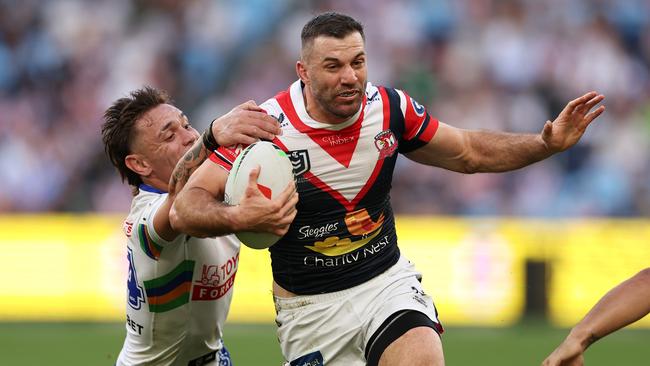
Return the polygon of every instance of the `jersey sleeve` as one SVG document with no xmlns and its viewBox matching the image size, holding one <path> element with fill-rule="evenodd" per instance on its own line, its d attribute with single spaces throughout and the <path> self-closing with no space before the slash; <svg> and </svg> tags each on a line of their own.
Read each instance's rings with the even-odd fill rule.
<svg viewBox="0 0 650 366">
<path fill-rule="evenodd" d="M 434 136 L 438 128 L 439 123 L 438 119 L 430 117 L 425 107 L 420 104 L 403 91 L 398 91 L 401 98 L 400 105 L 404 118 L 404 131 L 399 142 L 399 152 L 406 153 L 415 150 L 427 144 Z"/>
<path fill-rule="evenodd" d="M 182 235 L 177 236 L 174 240 L 168 241 L 162 238 L 156 231 L 154 227 L 154 218 L 161 205 L 166 201 L 167 194 L 161 194 L 150 197 L 143 198 L 141 214 L 133 228 L 134 233 L 141 250 L 150 258 L 156 260 L 158 259 L 162 250 L 167 246 L 173 244 L 182 239 Z"/>
<path fill-rule="evenodd" d="M 230 172 L 234 162 L 238 156 L 241 151 L 247 146 L 239 144 L 233 146 L 227 147 L 221 146 L 216 150 L 211 153 L 208 157 L 210 161 L 219 165 L 228 172 Z"/>
</svg>

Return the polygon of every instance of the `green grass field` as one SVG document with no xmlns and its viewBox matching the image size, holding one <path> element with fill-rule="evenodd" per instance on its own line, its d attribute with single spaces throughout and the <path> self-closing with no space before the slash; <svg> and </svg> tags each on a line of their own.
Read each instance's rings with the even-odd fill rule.
<svg viewBox="0 0 650 366">
<path fill-rule="evenodd" d="M 123 324 L 107 323 L 0 323 L 0 365 L 46 365 L 50 366 L 93 365 L 112 365 L 123 341 L 124 329 Z M 448 328 L 443 338 L 447 365 L 488 366 L 496 365 L 505 366 L 539 365 L 543 359 L 566 335 L 567 329 L 554 329 L 541 322 L 527 322 L 514 327 L 501 329 L 467 328 Z M 277 343 L 274 325 L 228 324 L 226 330 L 226 342 L 236 366 L 280 366 L 282 360 Z M 650 364 L 650 330 L 623 330 L 594 344 L 586 355 L 586 366 L 644 366 Z"/>
</svg>

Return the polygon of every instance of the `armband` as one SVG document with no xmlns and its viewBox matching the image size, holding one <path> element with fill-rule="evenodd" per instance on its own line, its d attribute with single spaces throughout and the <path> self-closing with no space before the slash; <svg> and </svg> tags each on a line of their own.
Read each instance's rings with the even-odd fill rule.
<svg viewBox="0 0 650 366">
<path fill-rule="evenodd" d="M 205 148 L 211 152 L 217 150 L 220 146 L 217 142 L 214 136 L 212 131 L 212 127 L 214 122 L 214 120 L 213 120 L 203 134 L 202 142 Z"/>
</svg>

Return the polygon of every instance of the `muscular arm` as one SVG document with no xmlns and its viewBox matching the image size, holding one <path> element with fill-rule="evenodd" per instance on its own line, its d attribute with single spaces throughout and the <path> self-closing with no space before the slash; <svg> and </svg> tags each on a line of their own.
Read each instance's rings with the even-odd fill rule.
<svg viewBox="0 0 650 366">
<path fill-rule="evenodd" d="M 197 168 L 208 156 L 208 151 L 203 145 L 201 136 L 176 165 L 171 177 L 168 188 L 169 192 L 165 200 L 158 209 L 154 217 L 153 225 L 157 233 L 164 239 L 170 241 L 177 237 L 180 232 L 173 228 L 170 221 L 170 211 L 177 192 L 180 191 L 187 182 L 190 176 Z"/>
<path fill-rule="evenodd" d="M 499 172 L 514 170 L 544 159 L 552 154 L 540 135 L 526 134 L 514 134 L 501 132 L 464 130 L 440 123 L 435 136 L 426 146 L 405 155 L 410 159 L 425 164 L 435 166 L 462 173 Z"/>
<path fill-rule="evenodd" d="M 275 135 L 282 133 L 276 120 L 269 116 L 252 101 L 247 101 L 233 109 L 225 115 L 218 118 L 211 124 L 212 132 L 218 144 L 224 146 L 229 146 L 237 144 L 251 144 L 260 138 L 273 139 Z M 170 221 L 170 210 L 178 192 L 182 190 L 192 174 L 206 159 L 210 153 L 203 145 L 203 135 L 201 135 L 194 144 L 179 161 L 172 173 L 168 187 L 168 195 L 165 201 L 159 208 L 154 217 L 154 228 L 161 237 L 167 240 L 172 240 L 181 232 L 174 228 Z"/>
<path fill-rule="evenodd" d="M 223 203 L 224 189 L 227 178 L 227 172 L 211 161 L 205 161 L 191 177 L 187 184 L 177 196 L 173 203 L 170 215 L 172 226 L 179 231 L 198 237 L 209 237 L 223 235 L 240 231 L 247 231 L 268 232 L 281 236 L 286 233 L 296 214 L 295 204 L 299 201 L 293 182 L 276 198 L 269 200 L 257 189 L 257 179 L 259 175 L 259 168 L 252 171 L 249 177 L 248 186 L 239 204 L 235 206 L 230 206 Z"/>
<path fill-rule="evenodd" d="M 585 349 L 597 340 L 617 330 L 642 318 L 650 312 L 650 268 L 647 268 L 609 291 L 572 330 L 569 337 L 577 339 Z"/>
<path fill-rule="evenodd" d="M 407 154 L 408 158 L 421 163 L 464 173 L 491 172 L 502 172 L 520 168 L 544 159 L 555 153 L 563 151 L 574 145 L 581 138 L 589 124 L 604 111 L 604 105 L 589 111 L 605 97 L 594 92 L 590 92 L 568 103 L 563 110 L 553 122 L 547 120 L 540 134 L 518 134 L 488 131 L 463 130 L 441 123 L 436 134 L 430 142 L 421 148 Z"/>
<path fill-rule="evenodd" d="M 587 348 L 599 339 L 642 318 L 650 312 L 650 268 L 646 268 L 631 278 L 618 285 L 603 296 L 589 312 L 573 329 L 561 345 L 544 361 L 543 366 L 582 364 L 582 355 Z"/>
</svg>

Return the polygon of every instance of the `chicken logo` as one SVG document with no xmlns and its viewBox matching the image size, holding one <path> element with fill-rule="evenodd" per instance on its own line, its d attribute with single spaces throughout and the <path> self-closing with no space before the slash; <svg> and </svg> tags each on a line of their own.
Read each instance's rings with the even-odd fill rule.
<svg viewBox="0 0 650 366">
<path fill-rule="evenodd" d="M 394 135 L 391 130 L 384 130 L 375 136 L 375 146 L 380 154 L 379 159 L 383 159 L 392 156 L 398 148 L 398 143 Z"/>
<path fill-rule="evenodd" d="M 360 236 L 359 240 L 353 240 L 350 238 L 341 238 L 338 236 L 331 236 L 326 238 L 322 241 L 315 242 L 313 246 L 304 246 L 309 249 L 327 256 L 336 256 L 351 252 L 367 244 L 379 234 L 384 221 L 384 217 L 383 213 L 379 216 L 377 220 L 373 221 L 366 209 L 362 209 L 347 213 L 344 219 L 347 229 L 352 236 Z"/>
</svg>

